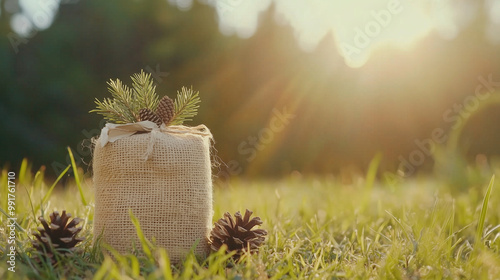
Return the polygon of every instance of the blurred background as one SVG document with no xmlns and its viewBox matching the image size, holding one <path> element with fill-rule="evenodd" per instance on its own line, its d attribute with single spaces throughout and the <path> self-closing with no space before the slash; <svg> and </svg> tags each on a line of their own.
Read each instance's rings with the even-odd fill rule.
<svg viewBox="0 0 500 280">
<path fill-rule="evenodd" d="M 190 125 L 205 124 L 211 129 L 220 161 L 219 179 L 228 180 L 233 177 L 278 177 L 293 174 L 315 174 L 339 176 L 348 183 L 353 174 L 363 174 L 376 153 L 382 155 L 380 174 L 392 179 L 435 171 L 444 176 L 463 171 L 463 166 L 490 168 L 500 151 L 500 0 L 420 1 L 387 0 L 325 1 L 275 0 L 212 0 L 198 1 L 176 0 L 109 0 L 105 1 L 47 0 L 0 0 L 0 164 L 17 168 L 25 156 L 37 167 L 45 165 L 48 173 L 57 174 L 69 163 L 66 147 L 70 147 L 83 167 L 91 161 L 89 139 L 97 135 L 104 124 L 100 115 L 87 113 L 94 107 L 94 99 L 108 97 L 106 81 L 117 78 L 130 85 L 130 75 L 143 69 L 155 78 L 158 94 L 173 97 L 182 86 L 191 86 L 200 92 L 202 100 L 198 115 Z"/>
</svg>

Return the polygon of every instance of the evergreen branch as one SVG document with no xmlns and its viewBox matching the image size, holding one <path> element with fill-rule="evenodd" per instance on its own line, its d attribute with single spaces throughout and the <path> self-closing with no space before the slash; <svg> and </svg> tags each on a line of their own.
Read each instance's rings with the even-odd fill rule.
<svg viewBox="0 0 500 280">
<path fill-rule="evenodd" d="M 199 102 L 201 101 L 199 96 L 199 92 L 194 92 L 192 88 L 188 90 L 186 87 L 182 87 L 181 92 L 177 91 L 177 97 L 174 103 L 174 107 L 175 111 L 174 115 L 169 125 L 179 125 L 186 121 L 192 120 L 191 118 L 197 115 L 197 110 L 199 107 Z"/>
<path fill-rule="evenodd" d="M 104 116 L 104 118 L 112 122 L 117 123 L 127 123 L 126 118 L 123 113 L 119 108 L 118 106 L 115 106 L 115 102 L 110 99 L 106 99 L 102 102 L 97 99 L 95 101 L 96 107 L 97 108 L 92 110 L 89 112 L 94 112 Z"/>
<path fill-rule="evenodd" d="M 151 74 L 146 74 L 142 69 L 141 72 L 133 75 L 131 77 L 133 84 L 132 89 L 125 85 L 118 79 L 116 81 L 110 80 L 108 83 L 108 91 L 112 94 L 112 99 L 106 97 L 102 102 L 97 99 L 95 100 L 96 108 L 90 111 L 101 115 L 110 122 L 119 123 L 131 123 L 140 121 L 139 111 L 143 108 L 147 108 L 154 111 L 158 105 L 159 102 L 158 97 L 155 91 L 155 87 L 151 78 Z"/>
<path fill-rule="evenodd" d="M 155 112 L 159 103 L 159 99 L 155 91 L 156 89 L 150 73 L 141 72 L 131 75 L 132 87 L 130 88 L 122 83 L 118 78 L 116 81 L 110 80 L 108 83 L 108 90 L 111 94 L 113 98 L 106 98 L 102 101 L 95 99 L 96 108 L 90 111 L 101 115 L 110 122 L 119 123 L 131 123 L 141 121 L 140 110 L 145 109 Z M 196 116 L 200 101 L 199 92 L 194 92 L 192 88 L 182 87 L 181 91 L 177 91 L 177 97 L 173 105 L 173 115 L 170 122 L 164 124 L 169 125 L 179 125 L 187 121 Z M 161 110 L 169 110 L 164 108 Z"/>
<path fill-rule="evenodd" d="M 113 95 L 116 106 L 116 110 L 121 112 L 125 116 L 124 121 L 127 120 L 127 122 L 134 122 L 139 120 L 138 109 L 136 104 L 134 101 L 130 88 L 125 85 L 118 79 L 115 81 L 111 80 L 107 83 L 109 84 L 108 91 Z"/>
<path fill-rule="evenodd" d="M 145 108 L 149 109 L 153 111 L 157 108 L 159 100 L 155 92 L 156 86 L 155 87 L 150 73 L 145 73 L 142 69 L 141 72 L 134 74 L 131 78 L 133 82 L 132 86 L 134 91 L 135 99 L 140 109 Z"/>
</svg>

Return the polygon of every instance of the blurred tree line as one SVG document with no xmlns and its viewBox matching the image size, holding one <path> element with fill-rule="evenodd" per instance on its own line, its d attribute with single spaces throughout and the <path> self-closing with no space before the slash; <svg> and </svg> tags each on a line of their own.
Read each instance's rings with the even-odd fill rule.
<svg viewBox="0 0 500 280">
<path fill-rule="evenodd" d="M 333 36 L 326 37 L 313 53 L 300 51 L 291 27 L 275 23 L 273 7 L 261 15 L 258 32 L 249 39 L 223 36 L 218 29 L 216 11 L 211 7 L 196 2 L 189 11 L 180 11 L 163 0 L 77 1 L 60 5 L 58 14 L 50 27 L 12 45 L 11 14 L 4 9 L 5 1 L 0 1 L 0 132 L 0 164 L 18 165 L 24 156 L 55 171 L 68 164 L 65 146 L 70 146 L 85 163 L 91 162 L 90 150 L 81 141 L 97 135 L 102 124 L 100 116 L 88 113 L 94 106 L 94 99 L 108 97 L 106 81 L 118 78 L 128 84 L 130 75 L 143 69 L 155 76 L 158 94 L 174 97 L 177 89 L 188 85 L 200 91 L 202 100 L 199 114 L 191 124 L 205 123 L 215 136 L 218 157 L 225 163 L 221 167 L 221 178 L 236 175 L 284 175 L 296 170 L 308 173 L 336 173 L 349 166 L 365 167 L 378 151 L 384 154 L 383 169 L 396 171 L 401 157 L 406 158 L 417 148 L 414 140 L 430 138 L 433 130 L 440 127 L 449 132 L 453 124 L 443 119 L 443 113 L 475 92 L 479 76 L 492 75 L 494 81 L 500 81 L 500 53 L 497 46 L 484 39 L 483 31 L 485 24 L 481 16 L 452 40 L 445 40 L 432 33 L 410 52 L 396 49 L 375 54 L 362 69 L 347 68 L 337 51 Z M 473 116 L 470 126 L 463 130 L 470 158 L 481 153 L 492 155 L 500 153 L 499 107 L 493 107 Z M 429 156 L 424 167 L 433 162 Z"/>
</svg>

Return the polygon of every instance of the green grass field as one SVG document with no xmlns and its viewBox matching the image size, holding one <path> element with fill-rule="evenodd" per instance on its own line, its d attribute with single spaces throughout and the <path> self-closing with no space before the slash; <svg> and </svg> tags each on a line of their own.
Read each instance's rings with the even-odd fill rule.
<svg viewBox="0 0 500 280">
<path fill-rule="evenodd" d="M 165 250 L 152 248 L 151 257 L 137 257 L 133 254 L 127 255 L 103 256 L 99 249 L 92 246 L 93 194 L 91 180 L 80 174 L 82 193 L 74 182 L 63 188 L 50 189 L 54 182 L 47 182 L 43 177 L 43 171 L 32 174 L 26 164 L 16 174 L 15 213 L 19 225 L 16 229 L 17 246 L 15 272 L 8 271 L 7 241 L 10 230 L 7 226 L 7 169 L 2 172 L 1 184 L 0 247 L 1 251 L 0 279 L 388 279 L 500 279 L 500 192 L 496 183 L 473 187 L 465 191 L 455 191 L 445 183 L 434 180 L 402 181 L 392 186 L 374 181 L 373 173 L 348 186 L 338 183 L 335 179 L 295 177 L 274 181 L 233 181 L 230 186 L 214 187 L 214 221 L 227 211 L 231 213 L 250 209 L 265 222 L 261 228 L 269 230 L 268 238 L 258 254 L 247 256 L 236 264 L 221 252 L 215 253 L 204 261 L 189 255 L 182 266 L 171 266 Z M 80 252 L 70 257 L 62 257 L 56 266 L 36 263 L 32 258 L 30 240 L 32 231 L 40 225 L 36 218 L 42 214 L 46 217 L 50 211 L 65 209 L 74 216 L 84 219 L 81 235 L 87 239 L 80 244 Z"/>
</svg>

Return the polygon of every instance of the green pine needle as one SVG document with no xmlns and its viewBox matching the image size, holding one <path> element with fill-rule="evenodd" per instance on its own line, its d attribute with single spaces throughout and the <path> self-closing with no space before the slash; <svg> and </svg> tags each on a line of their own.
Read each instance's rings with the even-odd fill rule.
<svg viewBox="0 0 500 280">
<path fill-rule="evenodd" d="M 139 114 L 139 110 L 142 108 L 148 108 L 152 110 L 155 110 L 158 104 L 158 97 L 155 91 L 155 87 L 151 76 L 152 75 L 141 70 L 142 71 L 131 76 L 133 84 L 132 89 L 125 85 L 118 79 L 116 81 L 110 80 L 108 83 L 108 90 L 111 94 L 113 98 L 106 98 L 102 101 L 95 99 L 96 108 L 90 111 L 104 116 L 104 118 L 113 123 L 131 123 L 140 121 Z"/>
<path fill-rule="evenodd" d="M 145 73 L 142 69 L 141 72 L 131 75 L 132 84 L 131 88 L 123 84 L 118 78 L 116 81 L 110 80 L 108 83 L 108 90 L 111 94 L 113 98 L 106 98 L 102 101 L 95 99 L 96 108 L 90 111 L 101 115 L 110 122 L 119 124 L 139 122 L 140 120 L 139 110 L 143 108 L 147 108 L 154 112 L 157 108 L 159 103 L 159 98 L 155 91 L 156 89 L 150 73 Z M 191 89 L 183 88 L 178 93 L 177 98 L 174 103 L 175 113 L 171 121 L 168 125 L 179 125 L 195 116 L 200 103 L 199 92 L 195 92 Z"/>
<path fill-rule="evenodd" d="M 190 121 L 192 117 L 196 116 L 200 101 L 199 92 L 194 92 L 192 88 L 189 89 L 183 86 L 181 90 L 177 92 L 177 97 L 174 103 L 175 114 L 174 115 L 171 122 L 168 124 L 173 125 L 179 125 L 186 121 Z"/>
<path fill-rule="evenodd" d="M 140 74 L 134 74 L 131 78 L 133 82 L 134 96 L 137 101 L 137 105 L 140 108 L 136 110 L 138 111 L 143 108 L 147 108 L 154 111 L 157 107 L 159 102 L 158 96 L 155 92 L 156 87 L 155 87 L 150 73 L 146 74 L 142 69 Z"/>
</svg>

